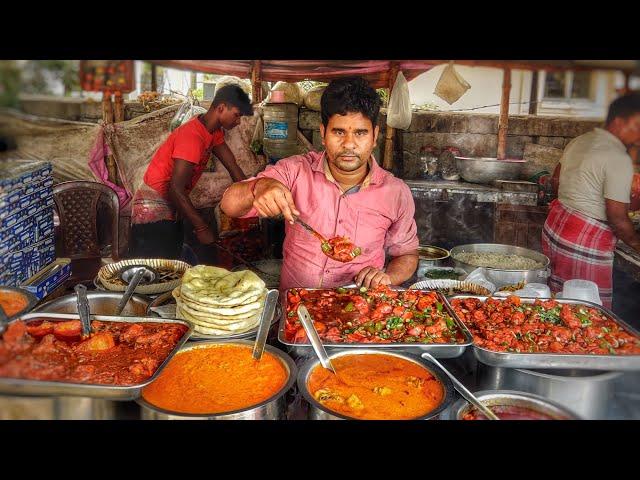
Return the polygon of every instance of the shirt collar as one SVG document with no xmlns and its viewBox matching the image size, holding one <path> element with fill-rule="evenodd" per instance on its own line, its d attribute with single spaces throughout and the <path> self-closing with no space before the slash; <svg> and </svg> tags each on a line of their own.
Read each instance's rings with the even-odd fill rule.
<svg viewBox="0 0 640 480">
<path fill-rule="evenodd" d="M 363 189 L 371 185 L 375 185 L 381 183 L 385 172 L 377 163 L 373 155 L 371 155 L 368 162 L 369 167 L 369 171 L 367 175 L 363 180 L 359 189 Z M 327 180 L 337 185 L 342 192 L 342 189 L 331 173 L 326 156 L 326 151 L 324 151 L 312 166 L 312 171 L 320 172 L 324 174 Z"/>
</svg>

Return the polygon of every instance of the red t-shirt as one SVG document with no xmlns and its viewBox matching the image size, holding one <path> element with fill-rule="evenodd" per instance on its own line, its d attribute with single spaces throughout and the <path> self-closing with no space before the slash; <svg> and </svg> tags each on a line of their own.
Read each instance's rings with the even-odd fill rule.
<svg viewBox="0 0 640 480">
<path fill-rule="evenodd" d="M 220 129 L 210 133 L 198 119 L 196 116 L 188 122 L 174 130 L 155 153 L 144 175 L 144 182 L 164 197 L 168 197 L 168 191 L 173 169 L 175 157 L 194 164 L 192 181 L 187 189 L 188 193 L 195 186 L 208 162 L 213 147 L 224 143 L 224 132 Z"/>
</svg>

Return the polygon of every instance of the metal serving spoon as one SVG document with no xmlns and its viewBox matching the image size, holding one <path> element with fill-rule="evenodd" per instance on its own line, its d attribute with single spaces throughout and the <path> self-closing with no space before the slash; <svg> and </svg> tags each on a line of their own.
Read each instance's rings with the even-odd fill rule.
<svg viewBox="0 0 640 480">
<path fill-rule="evenodd" d="M 266 296 L 265 303 L 261 316 L 257 334 L 252 353 L 253 358 L 258 361 L 261 360 L 265 347 L 268 334 L 276 307 L 279 294 L 278 290 L 273 289 L 268 291 Z"/>
<path fill-rule="evenodd" d="M 453 382 L 456 390 L 468 401 L 484 414 L 489 420 L 499 420 L 499 418 L 487 407 L 479 400 L 452 374 L 438 361 L 430 354 L 425 352 L 421 356 L 421 357 L 429 360 L 442 369 Z"/>
<path fill-rule="evenodd" d="M 304 305 L 299 305 L 297 310 L 298 316 L 309 339 L 315 353 L 319 359 L 322 366 L 326 369 L 337 375 L 336 371 L 332 364 L 330 359 L 324 347 L 314 326 L 310 315 L 307 309 Z"/>
</svg>

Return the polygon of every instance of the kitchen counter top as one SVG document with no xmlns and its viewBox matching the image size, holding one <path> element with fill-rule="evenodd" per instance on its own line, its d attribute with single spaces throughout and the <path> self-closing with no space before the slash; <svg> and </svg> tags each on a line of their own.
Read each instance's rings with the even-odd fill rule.
<svg viewBox="0 0 640 480">
<path fill-rule="evenodd" d="M 506 203 L 517 205 L 526 205 L 535 206 L 538 202 L 538 196 L 536 192 L 516 191 L 494 186 L 457 181 L 433 180 L 404 180 L 411 190 L 414 197 L 443 201 L 447 200 L 451 194 L 475 195 L 477 202 Z"/>
</svg>

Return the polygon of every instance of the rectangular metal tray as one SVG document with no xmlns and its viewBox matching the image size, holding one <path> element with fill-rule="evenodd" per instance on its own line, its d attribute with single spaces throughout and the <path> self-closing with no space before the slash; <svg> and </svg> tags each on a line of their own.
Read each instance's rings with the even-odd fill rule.
<svg viewBox="0 0 640 480">
<path fill-rule="evenodd" d="M 166 319 L 155 317 L 134 317 L 91 315 L 91 320 L 107 322 L 179 324 L 189 328 L 166 358 L 158 367 L 153 375 L 142 383 L 124 386 L 74 383 L 55 381 L 48 381 L 0 377 L 0 394 L 34 396 L 77 396 L 127 401 L 135 399 L 139 397 L 143 388 L 154 381 L 170 360 L 191 335 L 193 328 L 188 322 L 182 320 Z M 51 321 L 79 320 L 79 316 L 75 314 L 56 314 L 39 312 L 23 315 L 20 319 L 26 321 L 37 318 L 44 318 Z"/>
<path fill-rule="evenodd" d="M 472 344 L 473 338 L 471 334 L 464 324 L 460 321 L 454 313 L 451 307 L 445 300 L 444 296 L 438 292 L 436 292 L 442 304 L 463 334 L 465 342 L 458 344 L 445 343 L 437 344 L 409 343 L 322 343 L 327 350 L 363 348 L 379 350 L 390 349 L 412 352 L 418 354 L 423 352 L 427 352 L 438 358 L 455 358 L 461 356 L 464 352 L 466 348 Z M 285 340 L 286 308 L 289 289 L 287 289 L 281 299 L 282 311 L 278 331 L 278 341 L 284 345 L 289 346 L 288 351 L 294 355 L 305 356 L 312 354 L 312 347 L 310 343 L 294 343 Z M 313 291 L 320 290 L 332 290 L 334 289 L 312 288 L 305 288 L 305 290 Z M 402 288 L 393 288 L 393 290 L 400 291 L 405 291 L 410 289 Z M 354 288 L 350 286 L 345 288 Z"/>
<path fill-rule="evenodd" d="M 534 369 L 578 369 L 612 371 L 640 371 L 640 355 L 607 355 L 585 354 L 545 353 L 534 352 L 528 353 L 497 352 L 480 347 L 474 344 L 473 348 L 475 357 L 483 364 L 498 367 Z M 554 299 L 561 304 L 583 304 L 600 311 L 624 328 L 628 333 L 640 337 L 640 333 L 608 309 L 592 302 L 568 299 Z M 452 311 L 451 303 L 454 299 L 475 298 L 484 302 L 489 297 L 485 296 L 463 295 L 455 295 L 446 299 L 448 305 Z M 536 298 L 521 297 L 522 303 L 534 303 Z M 508 297 L 491 297 L 497 300 L 504 301 Z"/>
</svg>

